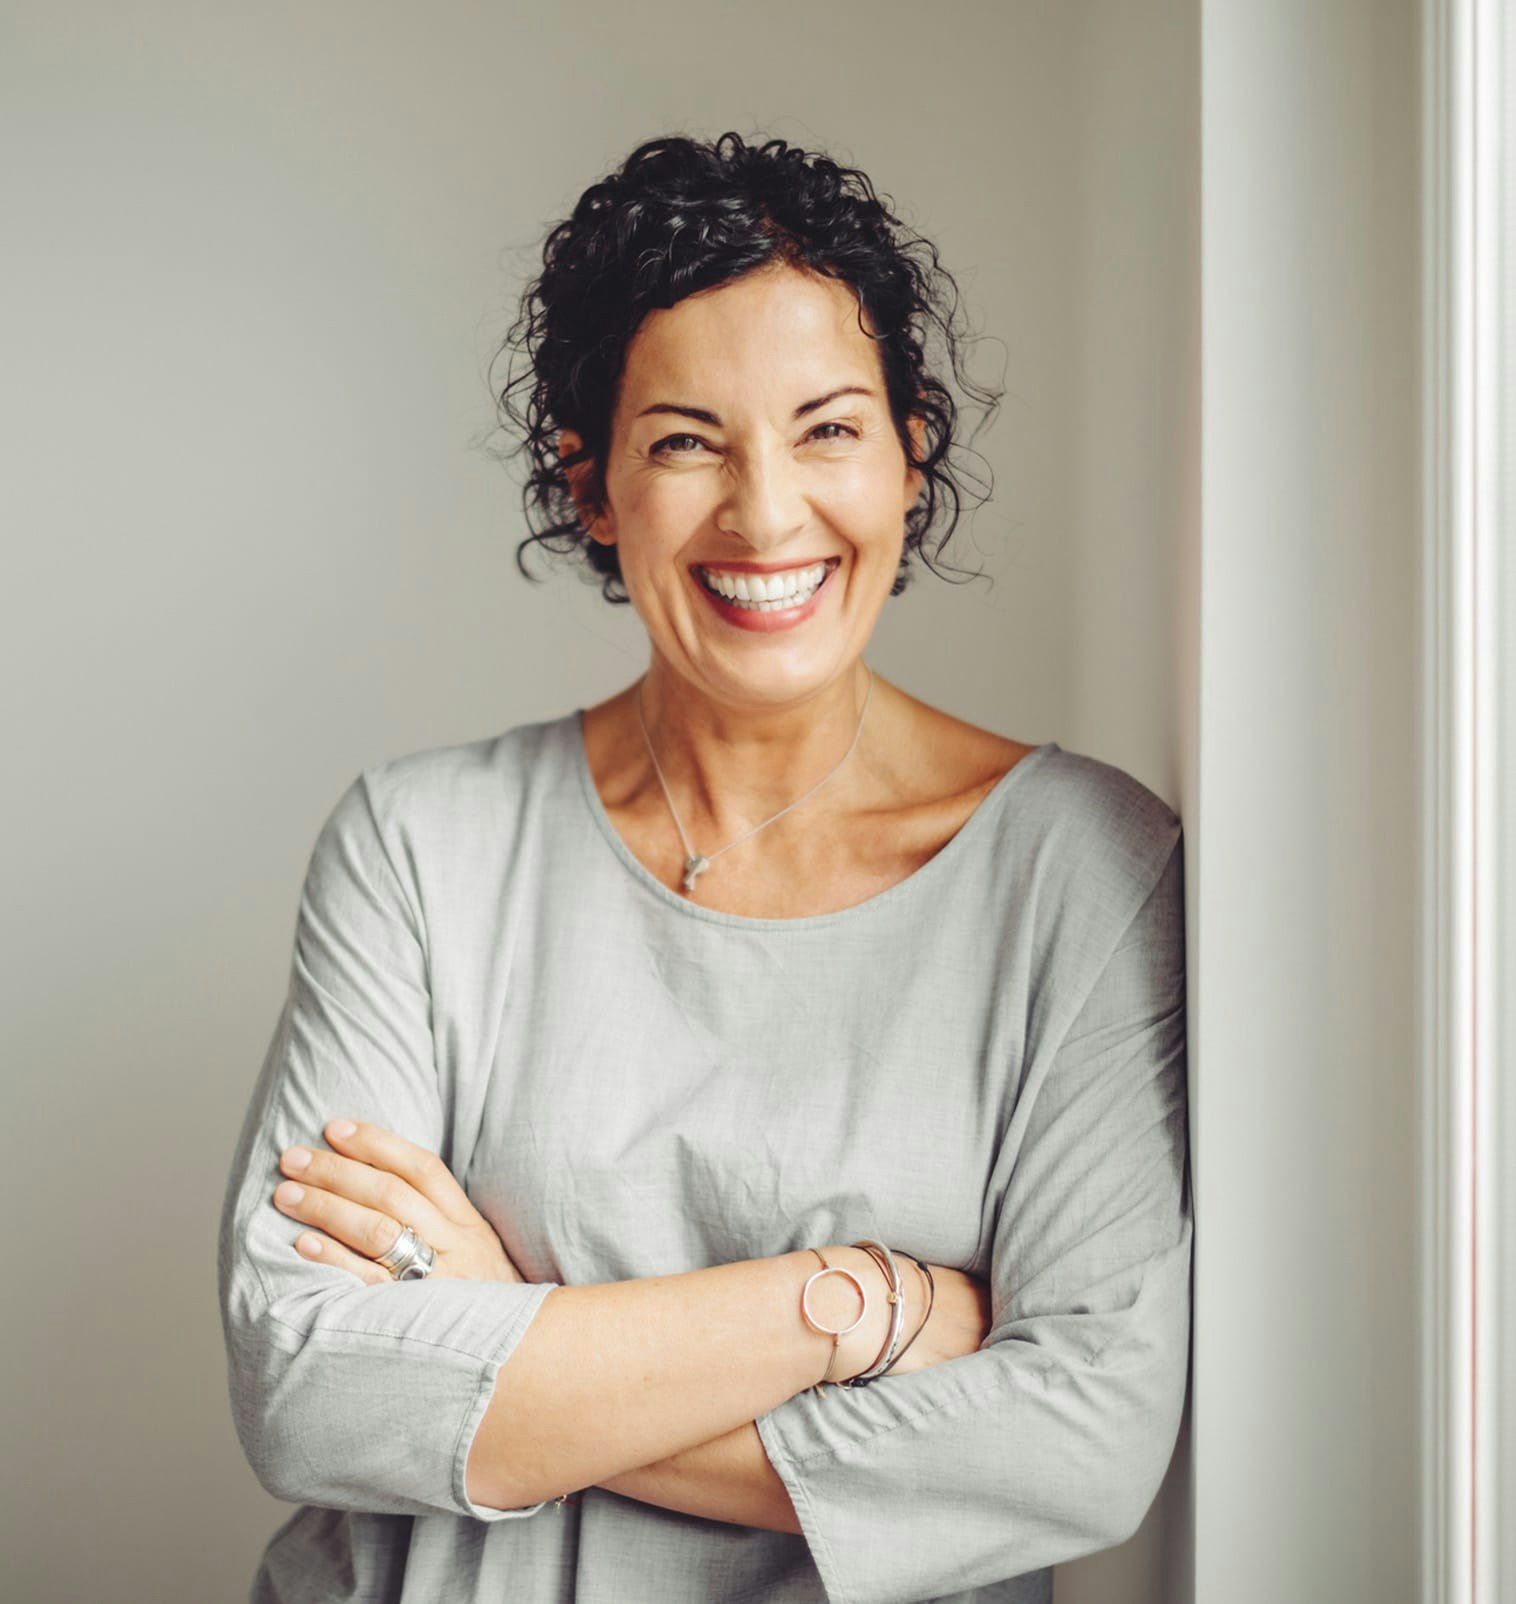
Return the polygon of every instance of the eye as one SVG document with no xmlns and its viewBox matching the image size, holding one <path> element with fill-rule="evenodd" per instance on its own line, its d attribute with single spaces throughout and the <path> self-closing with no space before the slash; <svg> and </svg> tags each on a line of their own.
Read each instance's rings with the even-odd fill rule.
<svg viewBox="0 0 1516 1604">
<path fill-rule="evenodd" d="M 690 442 L 692 447 L 704 448 L 705 442 L 699 437 L 686 433 L 665 437 L 649 447 L 648 454 L 653 457 L 694 454 L 693 449 L 675 449 L 680 442 Z M 844 438 L 858 438 L 859 434 L 855 428 L 837 421 L 829 421 L 815 427 L 808 437 L 828 441 Z M 840 434 L 822 434 L 823 430 L 841 430 Z"/>
<path fill-rule="evenodd" d="M 670 449 L 674 442 L 691 441 L 698 445 L 705 444 L 699 438 L 690 434 L 678 434 L 661 439 L 649 448 L 649 455 L 655 456 L 662 455 L 674 455 L 691 454 L 686 451 L 675 451 Z"/>
</svg>

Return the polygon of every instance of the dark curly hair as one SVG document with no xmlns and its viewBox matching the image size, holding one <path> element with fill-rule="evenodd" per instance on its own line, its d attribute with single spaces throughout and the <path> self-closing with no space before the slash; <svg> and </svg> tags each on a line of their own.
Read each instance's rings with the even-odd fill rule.
<svg viewBox="0 0 1516 1604">
<path fill-rule="evenodd" d="M 888 404 L 908 463 L 923 470 L 923 492 L 907 515 L 905 541 L 892 596 L 906 589 L 914 553 L 932 570 L 961 515 L 962 485 L 949 460 L 959 416 L 950 390 L 929 368 L 924 344 L 931 328 L 942 337 L 952 373 L 989 422 L 1002 395 L 970 380 L 960 362 L 957 287 L 930 241 L 907 229 L 878 196 L 865 173 L 774 139 L 752 146 L 734 131 L 707 143 L 674 134 L 639 144 L 618 170 L 585 190 L 569 218 L 553 227 L 542 248 L 543 271 L 525 288 L 516 320 L 489 367 L 508 357 L 506 383 L 495 393 L 502 428 L 522 438 L 506 457 L 529 452 L 532 467 L 522 492 L 529 535 L 517 546 L 516 563 L 528 580 L 535 579 L 524 559 L 529 546 L 583 559 L 609 602 L 626 603 L 617 549 L 590 539 L 570 494 L 568 470 L 588 461 L 584 490 L 592 508 L 605 506 L 603 468 L 626 350 L 645 315 L 770 263 L 780 262 L 844 281 L 859 298 L 859 326 L 879 346 Z M 562 427 L 580 435 L 581 450 L 560 459 L 555 443 Z M 907 425 L 911 415 L 923 420 L 926 452 L 918 461 Z M 949 517 L 930 550 L 925 539 L 943 505 Z"/>
</svg>

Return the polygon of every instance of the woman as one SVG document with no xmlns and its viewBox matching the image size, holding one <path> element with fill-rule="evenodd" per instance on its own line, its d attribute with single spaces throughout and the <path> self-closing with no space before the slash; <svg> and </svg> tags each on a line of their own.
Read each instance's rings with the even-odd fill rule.
<svg viewBox="0 0 1516 1604">
<path fill-rule="evenodd" d="M 268 1545 L 256 1600 L 1048 1600 L 1052 1564 L 1124 1540 L 1143 1518 L 1173 1449 L 1186 1378 L 1191 1229 L 1185 1180 L 1184 974 L 1181 827 L 1172 810 L 1130 776 L 1091 757 L 1003 738 L 924 704 L 870 671 L 863 656 L 883 606 L 905 583 L 950 476 L 954 405 L 922 354 L 947 279 L 856 173 L 774 142 L 755 148 L 731 133 L 710 145 L 676 137 L 642 145 L 553 232 L 516 336 L 530 356 L 528 407 L 502 396 L 533 453 L 534 540 L 583 553 L 611 599 L 629 599 L 650 637 L 648 672 L 604 703 L 484 740 L 397 757 L 358 776 L 319 832 L 300 903 L 290 990 L 235 1155 L 222 1226 L 220 1274 L 235 1420 L 267 1489 L 302 1506 Z"/>
</svg>

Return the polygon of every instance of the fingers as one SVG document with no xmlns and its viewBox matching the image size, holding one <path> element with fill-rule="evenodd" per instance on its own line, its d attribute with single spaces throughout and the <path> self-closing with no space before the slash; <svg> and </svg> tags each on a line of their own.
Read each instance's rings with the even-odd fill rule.
<svg viewBox="0 0 1516 1604">
<path fill-rule="evenodd" d="M 333 1148 L 343 1154 L 401 1178 L 453 1224 L 467 1226 L 477 1221 L 477 1212 L 454 1176 L 438 1155 L 382 1127 L 367 1122 L 336 1119 L 327 1124 L 324 1134 Z"/>
<path fill-rule="evenodd" d="M 293 1146 L 280 1154 L 280 1169 L 287 1177 L 303 1186 L 314 1187 L 372 1211 L 398 1224 L 412 1224 L 438 1248 L 449 1234 L 445 1217 L 407 1181 L 397 1175 L 352 1158 L 316 1147 Z"/>
<path fill-rule="evenodd" d="M 394 1247 L 401 1227 L 394 1217 L 318 1188 L 286 1180 L 275 1189 L 273 1199 L 277 1207 L 289 1217 L 314 1226 L 363 1257 L 372 1260 Z"/>
<path fill-rule="evenodd" d="M 336 1241 L 312 1231 L 304 1231 L 296 1240 L 295 1246 L 301 1256 L 313 1262 L 332 1265 L 347 1271 L 366 1284 L 375 1285 L 391 1280 L 389 1273 L 370 1259 L 362 1257 Z"/>
</svg>

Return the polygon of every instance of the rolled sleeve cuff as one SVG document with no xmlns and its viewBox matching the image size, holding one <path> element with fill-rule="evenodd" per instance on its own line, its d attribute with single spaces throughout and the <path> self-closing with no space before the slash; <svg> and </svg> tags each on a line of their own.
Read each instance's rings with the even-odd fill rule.
<svg viewBox="0 0 1516 1604">
<path fill-rule="evenodd" d="M 477 1391 L 461 1426 L 453 1463 L 453 1491 L 460 1512 L 484 1523 L 533 1515 L 546 1508 L 550 1500 L 543 1500 L 531 1505 L 505 1509 L 480 1505 L 470 1498 L 467 1489 L 467 1465 L 474 1441 L 494 1394 L 498 1374 L 521 1339 L 545 1298 L 554 1288 L 555 1283 L 542 1283 L 533 1288 L 537 1294 L 522 1305 L 516 1318 L 502 1335 L 497 1352 L 486 1359 L 480 1372 Z"/>
</svg>

